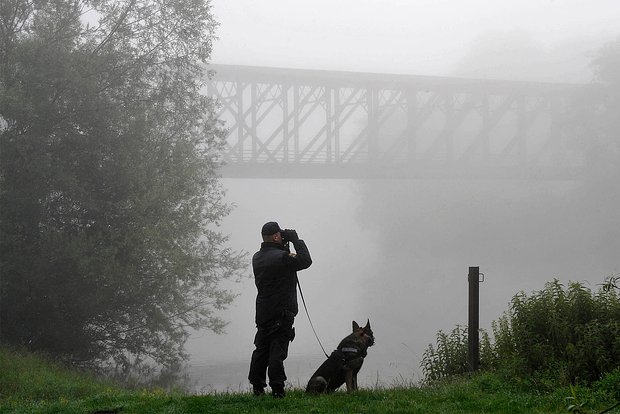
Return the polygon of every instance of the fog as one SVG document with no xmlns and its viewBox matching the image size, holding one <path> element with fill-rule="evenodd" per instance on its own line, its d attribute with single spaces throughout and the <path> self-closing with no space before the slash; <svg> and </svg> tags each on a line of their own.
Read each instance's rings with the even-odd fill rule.
<svg viewBox="0 0 620 414">
<path fill-rule="evenodd" d="M 609 274 L 620 271 L 620 190 L 596 176 L 577 181 L 480 180 L 382 180 L 222 179 L 229 200 L 236 207 L 222 223 L 220 231 L 230 236 L 230 247 L 248 253 L 247 277 L 229 287 L 240 295 L 221 315 L 230 322 L 224 335 L 195 331 L 189 342 L 191 376 L 196 390 L 247 389 L 247 370 L 253 346 L 255 289 L 248 261 L 260 244 L 260 228 L 265 221 L 277 220 L 282 227 L 295 228 L 306 242 L 315 263 L 298 274 L 314 325 L 328 354 L 351 329 L 351 321 L 371 322 L 378 343 L 370 350 L 360 374 L 360 386 L 367 387 L 420 380 L 419 363 L 428 344 L 433 343 L 438 330 L 448 331 L 467 322 L 467 267 L 478 265 L 486 277 L 480 288 L 480 327 L 487 330 L 508 306 L 511 297 L 519 291 L 532 292 L 554 278 L 588 282 L 593 290 Z M 367 72 L 545 81 L 588 82 L 593 78 L 590 63 L 597 49 L 619 35 L 620 5 L 617 1 L 542 1 L 496 2 L 477 0 L 472 2 L 379 0 L 327 2 L 216 0 L 213 10 L 220 25 L 212 63 Z M 324 357 L 300 303 L 300 312 L 296 320 L 297 337 L 291 345 L 286 367 L 291 384 L 302 387 Z"/>
<path fill-rule="evenodd" d="M 310 2 L 275 0 L 256 2 L 249 0 L 214 0 L 213 10 L 220 24 L 218 31 L 219 40 L 214 44 L 213 62 L 246 65 L 424 75 L 451 75 L 459 71 L 459 65 L 485 49 L 494 55 L 483 56 L 478 66 L 480 75 L 489 70 L 489 62 L 500 59 L 494 66 L 505 73 L 486 73 L 504 78 L 526 75 L 515 71 L 523 69 L 523 59 L 532 52 L 546 56 L 534 61 L 527 70 L 534 77 L 534 69 L 541 75 L 553 68 L 562 69 L 555 73 L 555 80 L 584 79 L 589 80 L 587 55 L 602 42 L 617 36 L 620 13 L 620 3 L 614 0 L 598 0 L 591 2 L 583 0 L 507 0 L 495 2 L 491 0 L 341 0 L 318 0 Z M 512 61 L 521 63 L 515 68 L 498 64 L 509 60 L 503 55 L 512 56 Z M 492 43 L 500 46 L 503 56 L 497 56 Z M 470 66 L 467 73 L 474 74 Z"/>
</svg>

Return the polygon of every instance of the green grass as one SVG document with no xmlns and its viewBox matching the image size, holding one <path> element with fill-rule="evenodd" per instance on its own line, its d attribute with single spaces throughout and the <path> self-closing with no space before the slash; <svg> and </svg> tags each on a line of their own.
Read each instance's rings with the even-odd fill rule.
<svg viewBox="0 0 620 414">
<path fill-rule="evenodd" d="M 119 410 L 119 414 L 140 413 L 450 413 L 529 413 L 567 413 L 568 399 L 572 392 L 565 387 L 545 393 L 528 390 L 517 390 L 515 386 L 492 374 L 479 374 L 469 378 L 462 378 L 431 387 L 397 387 L 386 389 L 366 389 L 350 394 L 341 391 L 330 395 L 308 396 L 301 390 L 290 391 L 284 399 L 274 400 L 269 396 L 255 397 L 248 393 L 228 393 L 204 395 L 193 395 L 176 392 L 169 393 L 159 389 L 139 390 L 127 390 L 114 384 L 68 370 L 34 355 L 13 352 L 0 348 L 0 413 L 91 413 L 101 410 Z M 584 413 L 596 413 L 612 405 L 613 401 L 596 399 L 590 389 L 577 389 L 577 395 L 583 399 Z"/>
</svg>

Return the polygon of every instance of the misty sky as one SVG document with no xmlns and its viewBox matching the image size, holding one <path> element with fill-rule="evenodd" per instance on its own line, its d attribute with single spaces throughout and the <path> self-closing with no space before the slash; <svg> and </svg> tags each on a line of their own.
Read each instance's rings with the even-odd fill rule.
<svg viewBox="0 0 620 414">
<path fill-rule="evenodd" d="M 311 1 L 283 0 L 213 0 L 213 10 L 220 25 L 212 62 L 233 64 L 430 75 L 452 75 L 462 60 L 471 55 L 485 38 L 504 39 L 504 44 L 519 40 L 537 45 L 542 54 L 553 55 L 557 49 L 561 55 L 582 54 L 593 44 L 617 36 L 620 19 L 620 1 L 614 0 L 457 0 L 315 0 Z M 579 56 L 562 56 L 563 63 Z"/>
</svg>

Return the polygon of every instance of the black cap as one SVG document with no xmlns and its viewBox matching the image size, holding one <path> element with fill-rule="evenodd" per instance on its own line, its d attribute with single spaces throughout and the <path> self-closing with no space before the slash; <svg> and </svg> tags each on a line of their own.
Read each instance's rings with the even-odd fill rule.
<svg viewBox="0 0 620 414">
<path fill-rule="evenodd" d="M 263 236 L 269 236 L 282 231 L 279 226 L 277 222 L 268 222 L 264 224 L 262 228 L 261 233 Z"/>
</svg>

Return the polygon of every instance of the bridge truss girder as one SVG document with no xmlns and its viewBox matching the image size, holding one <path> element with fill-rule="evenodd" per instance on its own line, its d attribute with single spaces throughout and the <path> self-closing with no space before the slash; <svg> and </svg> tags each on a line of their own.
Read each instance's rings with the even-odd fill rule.
<svg viewBox="0 0 620 414">
<path fill-rule="evenodd" d="M 537 83 L 316 71 L 214 65 L 215 76 L 208 81 L 208 94 L 217 100 L 219 105 L 218 117 L 225 121 L 228 131 L 223 157 L 226 163 L 225 176 L 262 177 L 323 177 L 346 178 L 415 177 L 570 178 L 583 167 L 582 157 L 572 152 L 564 139 L 566 132 L 562 126 L 566 108 L 579 86 Z"/>
</svg>

